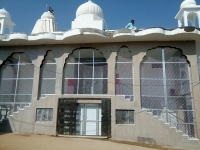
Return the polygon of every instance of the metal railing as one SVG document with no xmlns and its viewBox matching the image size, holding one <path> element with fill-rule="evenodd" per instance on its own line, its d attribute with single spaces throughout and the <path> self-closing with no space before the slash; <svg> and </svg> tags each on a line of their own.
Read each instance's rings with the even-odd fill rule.
<svg viewBox="0 0 200 150">
<path fill-rule="evenodd" d="M 161 120 L 165 122 L 170 124 L 170 126 L 174 127 L 181 131 L 185 134 L 189 135 L 189 137 L 196 137 L 195 128 L 194 115 L 194 111 L 192 110 L 175 110 L 157 109 L 147 109 L 146 108 L 147 112 L 151 112 L 154 116 L 158 116 L 159 120 Z M 165 112 L 167 111 L 168 113 Z M 167 120 L 168 117 L 168 122 Z"/>
</svg>

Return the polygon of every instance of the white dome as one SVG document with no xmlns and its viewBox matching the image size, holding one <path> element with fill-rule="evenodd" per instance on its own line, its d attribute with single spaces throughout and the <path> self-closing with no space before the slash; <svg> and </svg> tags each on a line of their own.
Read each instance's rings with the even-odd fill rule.
<svg viewBox="0 0 200 150">
<path fill-rule="evenodd" d="M 0 16 L 6 17 L 10 18 L 10 14 L 3 8 L 4 9 L 0 9 Z"/>
<path fill-rule="evenodd" d="M 77 17 L 83 14 L 94 14 L 102 18 L 103 18 L 103 12 L 101 8 L 96 4 L 94 3 L 90 0 L 89 1 L 79 6 L 79 7 L 76 12 L 76 17 Z"/>
<path fill-rule="evenodd" d="M 55 20 L 55 18 L 53 14 L 49 11 L 46 12 L 45 11 L 41 17 L 41 19 L 51 19 Z"/>
<path fill-rule="evenodd" d="M 196 6 L 196 1 L 194 0 L 184 0 L 181 5 L 181 9 L 182 8 L 190 6 Z"/>
</svg>

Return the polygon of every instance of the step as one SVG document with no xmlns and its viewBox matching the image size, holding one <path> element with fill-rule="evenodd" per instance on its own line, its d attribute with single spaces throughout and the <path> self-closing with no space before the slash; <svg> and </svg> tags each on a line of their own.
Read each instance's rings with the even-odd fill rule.
<svg viewBox="0 0 200 150">
<path fill-rule="evenodd" d="M 195 138 L 189 138 L 188 140 L 188 144 L 191 145 L 189 146 L 195 149 L 200 149 L 200 146 L 199 139 Z"/>
</svg>

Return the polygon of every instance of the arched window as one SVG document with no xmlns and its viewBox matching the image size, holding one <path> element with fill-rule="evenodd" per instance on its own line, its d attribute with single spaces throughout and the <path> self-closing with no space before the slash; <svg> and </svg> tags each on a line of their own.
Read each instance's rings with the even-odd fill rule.
<svg viewBox="0 0 200 150">
<path fill-rule="evenodd" d="M 69 56 L 66 60 L 66 62 L 63 70 L 64 74 L 63 79 L 63 94 L 107 94 L 107 79 L 108 81 L 107 74 L 107 69 L 108 69 L 106 60 L 103 55 L 102 53 L 95 49 L 89 48 L 81 48 L 83 49 L 78 49 L 76 50 L 71 54 Z"/>
<path fill-rule="evenodd" d="M 44 95 L 48 95 L 55 94 L 56 75 L 56 64 L 52 51 L 47 51 L 47 54 L 45 56 L 43 62 L 42 60 L 42 64 L 40 68 L 40 78 L 39 93 L 39 97 L 43 96 Z"/>
<path fill-rule="evenodd" d="M 133 70 L 132 55 L 127 47 L 121 47 L 117 54 L 116 67 L 116 77 L 115 86 L 116 95 L 125 95 L 125 98 L 129 98 L 131 102 L 132 100 L 133 102 Z"/>
<path fill-rule="evenodd" d="M 34 70 L 34 66 L 27 56 L 23 53 L 14 53 L 1 65 L 0 70 L 0 108 L 6 110 L 7 115 L 11 114 L 14 112 L 18 111 L 18 109 L 22 109 L 24 106 L 28 106 L 31 102 L 32 94 L 33 78 Z"/>
<path fill-rule="evenodd" d="M 181 51 L 177 49 L 173 48 L 169 48 L 165 47 L 166 48 L 157 48 L 147 51 L 147 55 L 146 55 L 141 63 L 140 69 L 141 77 L 141 94 L 142 108 L 153 113 L 154 115 L 158 115 L 160 119 L 161 119 L 168 123 L 172 126 L 176 127 L 180 130 L 192 137 L 196 136 L 195 135 L 195 129 L 194 116 L 193 103 L 190 86 L 190 80 L 189 65 L 187 60 L 185 56 L 183 56 Z"/>
</svg>

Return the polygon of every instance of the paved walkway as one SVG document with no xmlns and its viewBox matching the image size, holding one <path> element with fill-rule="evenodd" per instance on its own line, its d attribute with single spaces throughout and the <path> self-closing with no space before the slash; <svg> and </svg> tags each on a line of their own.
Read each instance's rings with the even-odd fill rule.
<svg viewBox="0 0 200 150">
<path fill-rule="evenodd" d="M 105 140 L 90 139 L 80 138 L 58 137 L 42 135 L 37 135 L 17 134 L 0 134 L 0 150 L 107 150 L 105 149 L 112 150 L 144 150 L 163 149 L 160 147 L 150 148 L 139 146 L 134 145 L 134 143 L 124 143 L 126 144 Z"/>
</svg>

